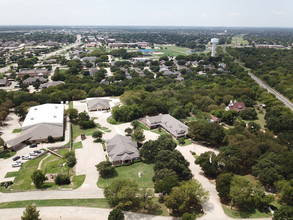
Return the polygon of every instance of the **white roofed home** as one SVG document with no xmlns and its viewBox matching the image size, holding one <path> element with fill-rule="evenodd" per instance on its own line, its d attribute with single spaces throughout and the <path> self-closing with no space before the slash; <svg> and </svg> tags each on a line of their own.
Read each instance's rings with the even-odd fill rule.
<svg viewBox="0 0 293 220">
<path fill-rule="evenodd" d="M 22 125 L 22 130 L 20 134 L 15 138 L 6 142 L 9 145 L 14 146 L 26 141 L 34 142 L 43 141 L 47 140 L 48 136 L 52 136 L 55 139 L 62 139 L 64 136 L 64 104 L 44 104 L 42 105 L 34 106 L 30 108 L 28 113 Z"/>
</svg>

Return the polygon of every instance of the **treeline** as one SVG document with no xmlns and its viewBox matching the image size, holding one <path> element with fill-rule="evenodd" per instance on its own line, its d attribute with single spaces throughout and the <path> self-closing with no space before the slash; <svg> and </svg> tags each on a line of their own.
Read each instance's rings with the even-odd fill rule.
<svg viewBox="0 0 293 220">
<path fill-rule="evenodd" d="M 285 50 L 265 48 L 227 48 L 228 52 L 233 56 L 245 63 L 245 66 L 252 69 L 257 76 L 258 76 L 268 84 L 286 96 L 292 101 L 293 99 L 293 50 Z"/>
</svg>

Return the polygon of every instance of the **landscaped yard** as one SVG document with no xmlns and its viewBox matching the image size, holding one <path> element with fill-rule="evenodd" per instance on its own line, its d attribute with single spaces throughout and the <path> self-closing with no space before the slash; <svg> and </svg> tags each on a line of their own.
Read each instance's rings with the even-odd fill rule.
<svg viewBox="0 0 293 220">
<path fill-rule="evenodd" d="M 146 164 L 142 162 L 138 162 L 131 165 L 127 166 L 116 167 L 117 176 L 113 178 L 111 178 L 105 179 L 100 177 L 97 184 L 100 188 L 104 188 L 109 184 L 115 179 L 122 178 L 126 178 L 131 179 L 136 181 L 140 188 L 153 188 L 154 186 L 152 179 L 153 175 L 154 177 L 153 164 Z M 139 172 L 141 173 L 141 177 L 139 177 Z"/>
<path fill-rule="evenodd" d="M 156 128 L 158 129 L 152 129 L 151 132 L 161 135 L 168 134 L 165 130 L 161 128 Z"/>
<path fill-rule="evenodd" d="M 8 191 L 19 191 L 32 190 L 36 189 L 35 185 L 32 182 L 31 176 L 35 170 L 37 170 L 39 164 L 41 160 L 47 156 L 47 153 L 36 159 L 25 162 L 22 166 L 19 171 L 6 173 L 6 177 L 11 177 L 15 176 L 14 184 L 9 189 L 5 189 L 1 186 L 1 191 L 7 192 Z M 43 160 L 41 167 L 42 171 L 47 174 L 68 173 L 73 176 L 71 184 L 62 186 L 64 188 L 77 188 L 81 186 L 85 178 L 86 175 L 74 176 L 74 169 L 69 168 L 65 165 L 66 159 L 63 159 L 54 155 L 50 155 L 50 156 Z M 60 187 L 53 182 L 45 182 L 42 187 L 43 190 L 48 188 L 53 189 L 57 189 Z M 70 150 L 66 148 L 67 149 L 60 149 L 56 152 L 64 156 Z"/>
<path fill-rule="evenodd" d="M 7 149 L 8 150 L 0 149 L 0 158 L 7 159 L 15 155 L 17 153 L 12 151 L 11 151 Z"/>
<path fill-rule="evenodd" d="M 72 124 L 72 136 L 74 141 L 78 136 L 82 135 L 80 134 L 85 134 L 87 136 L 92 136 L 93 132 L 99 129 L 97 127 L 95 128 L 85 129 L 81 129 L 79 125 L 76 125 Z"/>
<path fill-rule="evenodd" d="M 235 218 L 263 218 L 270 217 L 272 216 L 266 213 L 262 212 L 256 209 L 250 212 L 246 212 L 242 211 L 242 212 L 235 209 L 231 210 L 230 207 L 225 206 L 223 205 L 224 213 L 230 217 Z"/>
</svg>

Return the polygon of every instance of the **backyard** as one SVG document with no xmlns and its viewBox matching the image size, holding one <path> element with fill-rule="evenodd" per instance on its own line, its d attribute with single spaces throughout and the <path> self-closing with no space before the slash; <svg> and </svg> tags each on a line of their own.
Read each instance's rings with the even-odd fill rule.
<svg viewBox="0 0 293 220">
<path fill-rule="evenodd" d="M 116 167 L 115 169 L 118 175 L 112 178 L 104 178 L 100 177 L 97 184 L 99 188 L 104 188 L 111 183 L 114 179 L 125 178 L 129 179 L 134 180 L 136 181 L 140 188 L 153 188 L 154 186 L 152 179 L 153 175 L 154 177 L 153 164 L 147 164 L 142 162 L 138 162 L 128 166 L 124 166 Z M 139 178 L 139 173 L 141 173 L 140 177 Z"/>
</svg>

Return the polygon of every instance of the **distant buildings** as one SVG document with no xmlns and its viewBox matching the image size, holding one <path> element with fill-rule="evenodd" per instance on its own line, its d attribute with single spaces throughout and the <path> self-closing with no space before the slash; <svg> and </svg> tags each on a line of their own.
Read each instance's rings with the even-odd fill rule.
<svg viewBox="0 0 293 220">
<path fill-rule="evenodd" d="M 40 81 L 38 82 L 43 83 L 47 81 L 48 79 L 41 77 L 30 77 L 24 80 L 23 81 L 24 84 L 30 85 L 34 83 L 35 82 Z"/>
<path fill-rule="evenodd" d="M 6 78 L 2 78 L 4 79 L 0 79 L 0 87 L 7 87 L 11 85 L 11 82 Z"/>
<path fill-rule="evenodd" d="M 24 75 L 28 75 L 32 77 L 39 76 L 49 76 L 50 73 L 49 70 L 45 69 L 21 69 L 17 74 L 18 76 L 23 77 Z"/>
<path fill-rule="evenodd" d="M 89 111 L 106 110 L 110 110 L 110 107 L 109 100 L 102 99 L 98 98 L 87 98 L 86 100 L 88 109 Z"/>
<path fill-rule="evenodd" d="M 188 126 L 178 120 L 172 116 L 168 114 L 160 114 L 156 116 L 147 116 L 141 120 L 143 123 L 151 129 L 159 127 L 161 127 L 167 131 L 169 133 L 176 138 L 185 137 L 188 133 Z"/>
<path fill-rule="evenodd" d="M 61 84 L 66 84 L 62 81 L 51 81 L 40 85 L 40 89 L 45 89 L 49 87 L 53 87 Z"/>
</svg>

